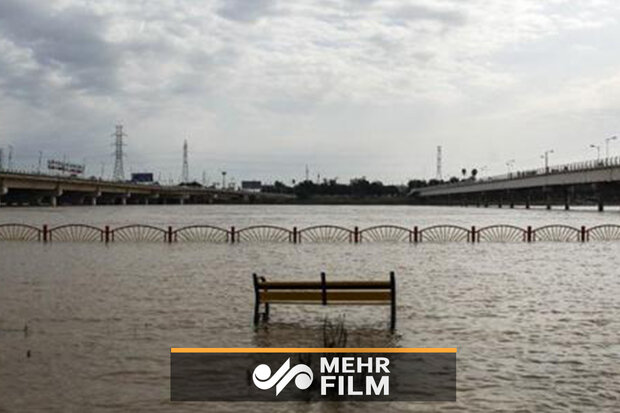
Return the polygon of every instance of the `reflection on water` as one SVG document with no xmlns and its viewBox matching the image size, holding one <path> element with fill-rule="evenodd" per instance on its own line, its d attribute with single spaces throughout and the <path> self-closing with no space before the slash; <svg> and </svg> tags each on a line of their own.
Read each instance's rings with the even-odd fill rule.
<svg viewBox="0 0 620 413">
<path fill-rule="evenodd" d="M 323 346 L 325 318 L 334 323 L 344 316 L 348 347 L 458 347 L 458 394 L 456 403 L 415 404 L 397 403 L 380 406 L 381 410 L 405 411 L 490 410 L 545 410 L 612 411 L 618 404 L 620 349 L 620 280 L 616 272 L 620 264 L 620 243 L 556 244 L 382 244 L 338 245 L 250 244 L 228 245 L 202 244 L 114 244 L 62 243 L 52 244 L 3 242 L 0 251 L 0 411 L 245 411 L 257 408 L 251 404 L 173 404 L 169 403 L 169 347 Z M 16 209 L 1 209 L 2 222 L 18 217 L 36 223 L 50 222 L 57 213 L 57 222 L 159 222 L 207 221 L 297 224 L 324 222 L 348 224 L 391 222 L 513 223 L 556 222 L 585 225 L 620 221 L 618 215 L 583 212 L 509 211 L 444 208 L 433 218 L 430 209 L 337 207 L 332 215 L 322 206 L 313 217 L 311 207 L 293 214 L 288 207 L 271 207 L 244 217 L 243 208 L 230 207 L 230 215 L 204 207 L 187 214 L 176 214 L 183 209 L 145 209 L 145 218 L 98 212 L 108 209 L 62 208 L 38 215 Z M 390 270 L 397 272 L 397 332 L 389 333 L 389 306 L 338 307 L 273 305 L 268 323 L 252 328 L 253 304 L 252 271 L 276 280 L 317 279 L 323 270 L 333 279 L 387 279 Z M 269 411 L 377 411 L 377 404 L 285 403 L 268 405 Z"/>
</svg>

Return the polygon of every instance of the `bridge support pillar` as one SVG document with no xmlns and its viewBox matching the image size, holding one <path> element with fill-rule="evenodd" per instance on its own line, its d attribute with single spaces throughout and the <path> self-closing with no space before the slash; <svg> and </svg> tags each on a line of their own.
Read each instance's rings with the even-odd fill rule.
<svg viewBox="0 0 620 413">
<path fill-rule="evenodd" d="M 89 193 L 90 199 L 90 203 L 92 206 L 96 206 L 97 204 L 97 200 L 102 194 L 100 190 L 98 190 L 94 192 L 90 194 Z"/>
<path fill-rule="evenodd" d="M 53 208 L 54 207 L 58 206 L 58 197 L 62 196 L 63 194 L 63 190 L 60 188 L 55 189 L 50 196 L 50 204 Z"/>
<path fill-rule="evenodd" d="M 8 193 L 8 188 L 6 187 L 2 184 L 0 184 L 0 208 L 2 205 L 2 197 Z"/>
</svg>

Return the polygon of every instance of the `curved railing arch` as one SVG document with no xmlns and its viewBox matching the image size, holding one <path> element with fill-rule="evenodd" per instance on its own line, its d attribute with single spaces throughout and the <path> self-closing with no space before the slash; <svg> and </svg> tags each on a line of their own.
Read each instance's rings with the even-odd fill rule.
<svg viewBox="0 0 620 413">
<path fill-rule="evenodd" d="M 34 226 L 26 224 L 12 223 L 5 224 L 0 224 L 0 240 L 7 241 L 41 241 L 43 237 L 43 230 Z"/>
<path fill-rule="evenodd" d="M 94 242 L 96 241 L 103 242 L 105 237 L 105 232 L 103 229 L 87 224 L 65 224 L 49 229 L 48 232 L 48 241 L 69 242 Z"/>
<path fill-rule="evenodd" d="M 344 227 L 333 225 L 317 225 L 308 227 L 298 230 L 298 241 L 301 242 L 319 243 L 334 242 L 353 242 L 355 232 L 352 230 Z"/>
<path fill-rule="evenodd" d="M 413 230 L 401 226 L 393 225 L 378 225 L 366 228 L 359 231 L 359 242 L 400 242 L 405 241 L 410 242 L 414 242 L 414 234 Z"/>
<path fill-rule="evenodd" d="M 161 228 L 149 225 L 137 224 L 127 225 L 112 229 L 109 234 L 111 241 L 157 242 L 166 242 L 168 239 L 168 235 L 167 231 Z"/>
<path fill-rule="evenodd" d="M 172 241 L 177 242 L 177 241 L 192 242 L 202 242 L 225 243 L 230 241 L 231 232 L 228 230 L 220 227 L 208 225 L 192 225 L 179 228 L 171 232 Z"/>
<path fill-rule="evenodd" d="M 585 241 L 607 241 L 620 240 L 620 225 L 612 224 L 603 224 L 587 229 L 585 233 L 586 238 Z"/>
<path fill-rule="evenodd" d="M 499 224 L 483 227 L 477 230 L 474 236 L 477 242 L 483 241 L 484 242 L 523 242 L 527 241 L 527 230 L 513 225 Z"/>
<path fill-rule="evenodd" d="M 293 242 L 293 231 L 282 227 L 270 225 L 257 225 L 243 228 L 235 232 L 235 242 Z"/>
<path fill-rule="evenodd" d="M 576 242 L 580 241 L 581 233 L 580 229 L 571 226 L 560 224 L 552 224 L 536 228 L 532 230 L 532 241 L 568 242 Z"/>
<path fill-rule="evenodd" d="M 469 241 L 471 232 L 469 229 L 455 225 L 437 225 L 421 229 L 418 234 L 418 242 L 459 242 L 463 241 L 465 242 Z"/>
</svg>

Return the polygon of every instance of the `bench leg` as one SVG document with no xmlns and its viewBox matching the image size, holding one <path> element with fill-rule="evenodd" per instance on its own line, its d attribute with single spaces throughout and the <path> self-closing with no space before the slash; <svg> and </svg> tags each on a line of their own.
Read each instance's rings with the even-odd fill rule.
<svg viewBox="0 0 620 413">
<path fill-rule="evenodd" d="M 260 317 L 259 308 L 259 301 L 257 300 L 255 301 L 254 312 L 254 325 L 256 326 L 259 322 Z"/>
<path fill-rule="evenodd" d="M 269 303 L 265 303 L 265 309 L 264 316 L 264 320 L 268 320 L 269 318 L 269 313 L 270 307 Z"/>
</svg>

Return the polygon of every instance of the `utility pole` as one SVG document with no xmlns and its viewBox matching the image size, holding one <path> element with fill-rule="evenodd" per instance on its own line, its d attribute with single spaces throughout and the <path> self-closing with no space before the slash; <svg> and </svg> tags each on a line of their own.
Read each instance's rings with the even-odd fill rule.
<svg viewBox="0 0 620 413">
<path fill-rule="evenodd" d="M 617 136 L 613 136 L 605 139 L 606 147 L 606 158 L 609 158 L 609 142 L 613 140 L 617 140 Z"/>
<path fill-rule="evenodd" d="M 438 147 L 437 145 L 436 165 L 436 179 L 440 181 L 443 179 L 442 172 L 442 147 L 440 144 Z"/>
<path fill-rule="evenodd" d="M 117 181 L 123 181 L 125 178 L 124 172 L 123 159 L 124 155 L 123 150 L 124 143 L 123 142 L 123 137 L 127 136 L 123 131 L 123 125 L 116 125 L 116 132 L 111 136 L 115 136 L 114 148 L 115 146 L 115 164 L 114 168 L 113 179 Z"/>
<path fill-rule="evenodd" d="M 41 174 L 42 164 L 42 158 L 43 154 L 42 151 L 39 151 L 38 165 L 37 172 L 39 174 Z"/>
<path fill-rule="evenodd" d="M 549 168 L 548 155 L 554 153 L 554 150 L 546 150 L 542 156 L 541 154 L 541 158 L 544 159 L 545 169 L 545 173 L 547 173 L 549 172 Z"/>
<path fill-rule="evenodd" d="M 513 159 L 506 162 L 507 170 L 507 171 L 509 175 L 512 171 L 512 167 L 514 166 L 515 160 Z"/>
<path fill-rule="evenodd" d="M 590 147 L 591 148 L 593 148 L 597 150 L 597 161 L 601 160 L 600 159 L 600 145 L 591 144 Z"/>
<path fill-rule="evenodd" d="M 188 157 L 188 147 L 187 140 L 185 140 L 183 146 L 183 160 L 182 175 L 181 180 L 186 183 L 189 182 L 189 178 Z"/>
</svg>

